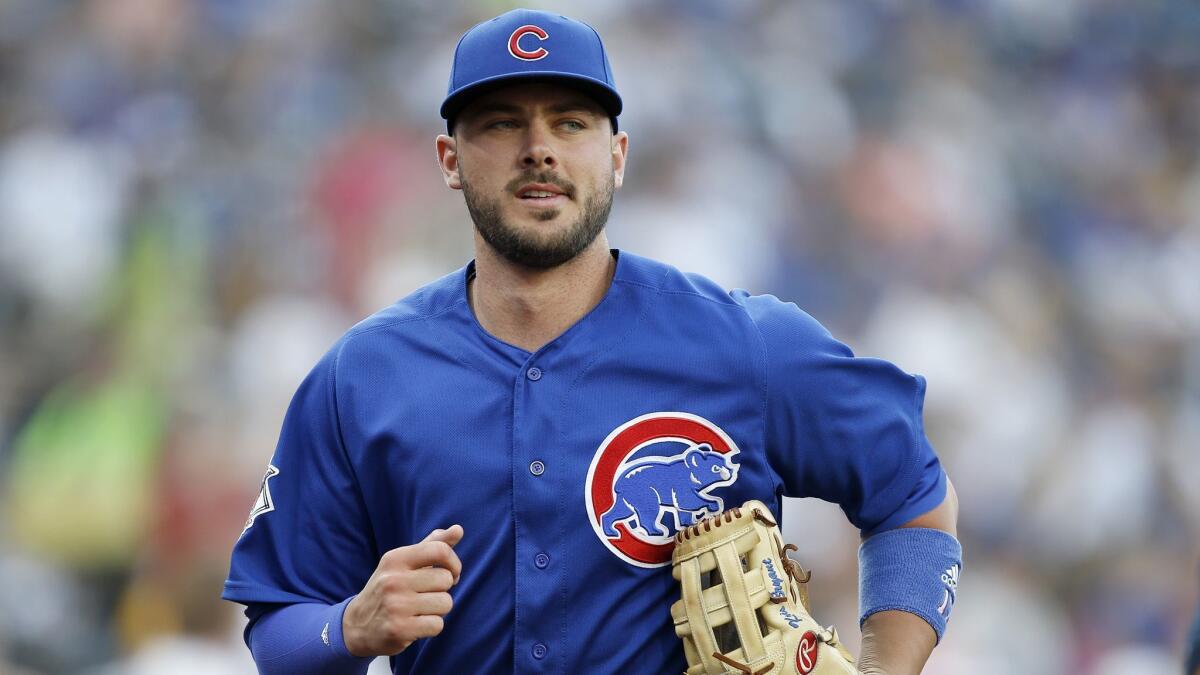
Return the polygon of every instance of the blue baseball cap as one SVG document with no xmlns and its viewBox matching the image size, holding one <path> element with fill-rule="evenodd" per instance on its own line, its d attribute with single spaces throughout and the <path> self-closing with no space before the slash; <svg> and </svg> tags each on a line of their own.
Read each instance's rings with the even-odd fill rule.
<svg viewBox="0 0 1200 675">
<path fill-rule="evenodd" d="M 622 109 L 622 101 L 615 87 L 611 68 L 601 38 L 592 26 L 554 13 L 525 9 L 516 9 L 475 26 L 464 34 L 457 45 L 450 73 L 448 92 L 439 112 L 451 129 L 455 117 L 475 96 L 515 80 L 551 80 L 579 89 L 594 98 L 609 115 L 616 132 L 616 119 Z"/>
</svg>

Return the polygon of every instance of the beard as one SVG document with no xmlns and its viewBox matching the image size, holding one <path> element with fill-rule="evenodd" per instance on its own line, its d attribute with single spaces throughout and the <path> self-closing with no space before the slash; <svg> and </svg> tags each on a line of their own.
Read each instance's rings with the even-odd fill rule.
<svg viewBox="0 0 1200 675">
<path fill-rule="evenodd" d="M 549 269 L 563 264 L 574 258 L 591 244 L 604 228 L 611 209 L 614 191 L 614 180 L 611 173 L 603 189 L 589 196 L 582 204 L 580 217 L 563 230 L 546 237 L 537 232 L 523 232 L 505 220 L 501 214 L 500 199 L 489 199 L 474 189 L 463 171 L 460 175 L 465 202 L 476 229 L 487 243 L 508 261 L 528 268 Z M 506 193 L 511 194 L 527 183 L 543 183 L 555 185 L 573 200 L 576 194 L 574 185 L 548 172 L 526 171 L 505 186 Z M 558 216 L 558 208 L 548 208 L 534 213 L 534 218 L 539 221 L 549 221 Z"/>
</svg>

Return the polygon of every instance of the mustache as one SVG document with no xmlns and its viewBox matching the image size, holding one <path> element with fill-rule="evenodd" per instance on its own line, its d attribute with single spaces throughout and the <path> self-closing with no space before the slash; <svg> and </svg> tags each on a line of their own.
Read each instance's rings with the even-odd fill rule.
<svg viewBox="0 0 1200 675">
<path fill-rule="evenodd" d="M 506 190 L 513 194 L 523 186 L 529 183 L 540 183 L 553 185 L 561 190 L 569 197 L 574 197 L 575 189 L 574 184 L 550 172 L 529 170 L 523 172 L 515 178 L 506 184 Z"/>
</svg>

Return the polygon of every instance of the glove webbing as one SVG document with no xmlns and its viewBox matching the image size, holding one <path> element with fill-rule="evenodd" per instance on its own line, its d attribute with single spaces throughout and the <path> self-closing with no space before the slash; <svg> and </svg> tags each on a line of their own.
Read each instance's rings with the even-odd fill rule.
<svg viewBox="0 0 1200 675">
<path fill-rule="evenodd" d="M 694 593 L 683 593 L 691 640 L 684 640 L 685 649 L 706 653 L 746 675 L 760 675 L 775 667 L 771 661 L 756 670 L 747 665 L 767 656 L 757 613 L 766 602 L 783 603 L 787 599 L 768 594 L 760 567 L 752 564 L 749 571 L 745 570 L 744 557 L 758 542 L 757 530 L 751 526 L 730 534 L 718 544 L 680 563 L 680 583 L 692 588 Z M 794 602 L 798 600 L 809 610 L 809 600 L 806 585 L 812 575 L 786 553 L 799 549 L 794 545 L 777 540 L 772 542 L 785 573 L 794 581 L 788 588 Z M 721 653 L 713 628 L 727 625 L 731 618 L 736 628 L 745 664 Z M 741 517 L 741 509 L 735 508 L 730 511 L 705 520 L 677 533 L 677 540 L 682 541 L 722 525 L 722 514 L 726 523 L 732 522 L 732 516 Z M 715 569 L 719 574 L 720 581 L 703 590 L 703 575 Z M 771 527 L 776 527 L 776 522 L 756 507 L 752 517 Z M 730 597 L 747 597 L 752 601 L 750 606 L 736 605 L 730 601 Z"/>
<path fill-rule="evenodd" d="M 706 653 L 747 675 L 756 675 L 770 671 L 775 666 L 771 662 L 755 671 L 748 665 L 765 657 L 766 651 L 757 611 L 770 597 L 758 565 L 750 565 L 746 571 L 745 555 L 758 544 L 758 533 L 752 525 L 726 535 L 720 543 L 680 563 L 680 582 L 694 592 L 683 594 L 691 640 L 685 640 L 685 647 Z M 731 618 L 736 628 L 745 664 L 722 654 L 713 631 L 713 625 L 726 626 Z M 701 528 L 708 531 L 723 524 L 720 515 L 681 531 L 676 537 L 681 541 L 699 535 Z M 707 589 L 702 588 L 703 575 L 714 570 L 719 574 L 720 582 Z M 780 549 L 781 559 L 788 561 L 782 565 L 789 575 L 797 578 L 792 566 L 800 567 L 784 555 L 786 549 Z M 741 518 L 741 510 L 736 508 L 724 514 L 724 523 L 731 523 L 734 516 Z M 774 526 L 773 522 L 754 508 L 754 517 Z M 729 600 L 734 597 L 750 598 L 751 604 L 734 603 Z"/>
</svg>

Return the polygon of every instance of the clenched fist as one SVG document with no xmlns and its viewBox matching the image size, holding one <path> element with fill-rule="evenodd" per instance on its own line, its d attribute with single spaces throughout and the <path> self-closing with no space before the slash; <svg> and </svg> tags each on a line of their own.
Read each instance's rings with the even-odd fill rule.
<svg viewBox="0 0 1200 675">
<path fill-rule="evenodd" d="M 448 590 L 459 581 L 461 563 L 453 548 L 463 538 L 463 528 L 456 524 L 447 529 L 435 529 L 419 543 L 390 550 L 383 555 L 375 571 L 359 594 L 347 605 L 343 619 L 343 636 L 347 651 L 356 656 L 390 656 L 401 652 L 415 640 L 440 634 L 444 626 L 443 617 L 451 610 L 453 602 Z"/>
</svg>

